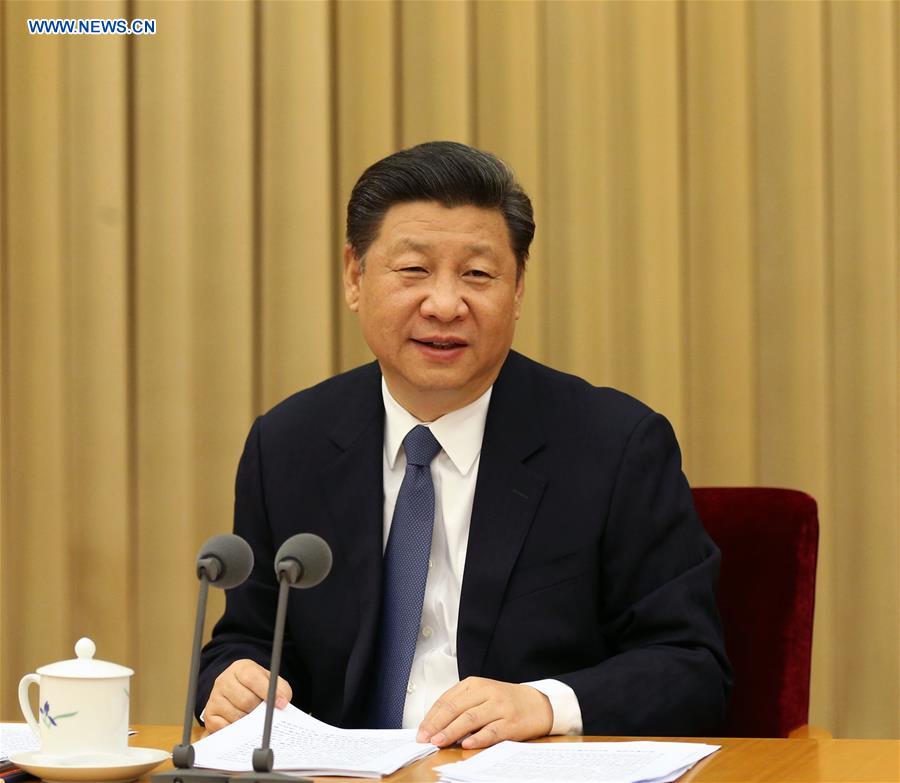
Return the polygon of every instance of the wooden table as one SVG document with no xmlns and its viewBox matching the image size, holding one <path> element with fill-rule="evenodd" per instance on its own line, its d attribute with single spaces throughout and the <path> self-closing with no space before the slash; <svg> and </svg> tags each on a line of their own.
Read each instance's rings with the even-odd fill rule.
<svg viewBox="0 0 900 783">
<path fill-rule="evenodd" d="M 721 750 L 701 762 L 677 783 L 900 783 L 900 740 L 802 739 L 762 739 L 714 738 L 699 740 L 692 738 L 685 741 L 702 741 L 722 745 Z M 478 752 L 447 748 L 386 778 L 391 783 L 434 783 L 439 776 L 431 770 L 434 766 L 467 758 Z M 131 738 L 131 745 L 169 749 L 180 739 L 181 729 L 173 726 L 137 726 L 138 733 Z M 573 741 L 577 742 L 622 739 L 599 737 L 554 737 L 542 741 Z M 358 783 L 359 778 L 317 778 L 323 782 L 336 783 L 342 781 Z M 202 736 L 199 728 L 195 730 L 194 740 Z M 171 768 L 168 763 L 153 771 Z M 149 774 L 141 782 L 149 781 Z"/>
</svg>

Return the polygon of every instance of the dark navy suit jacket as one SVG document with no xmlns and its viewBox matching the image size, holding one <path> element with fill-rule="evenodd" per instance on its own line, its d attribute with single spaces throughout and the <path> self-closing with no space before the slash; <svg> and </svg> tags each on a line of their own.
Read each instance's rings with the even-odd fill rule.
<svg viewBox="0 0 900 783">
<path fill-rule="evenodd" d="M 585 734 L 688 735 L 711 731 L 724 714 L 731 678 L 714 597 L 720 556 L 696 516 L 673 430 L 664 418 L 630 396 L 554 371 L 511 351 L 495 384 L 487 417 L 471 521 L 459 613 L 457 643 L 459 678 L 476 675 L 514 683 L 553 677 L 571 685 L 579 700 Z M 274 552 L 285 539 L 298 532 L 314 532 L 330 543 L 335 558 L 331 574 L 318 588 L 291 591 L 282 672 L 292 685 L 295 704 L 327 722 L 343 726 L 363 726 L 380 610 L 383 521 L 382 457 L 384 417 L 379 368 L 375 362 L 333 378 L 289 398 L 253 423 L 237 473 L 234 530 L 252 544 L 257 561 L 248 583 L 227 593 L 227 607 L 203 653 L 197 711 L 204 707 L 216 676 L 234 660 L 248 657 L 268 667 L 277 591 L 273 568 Z"/>
</svg>

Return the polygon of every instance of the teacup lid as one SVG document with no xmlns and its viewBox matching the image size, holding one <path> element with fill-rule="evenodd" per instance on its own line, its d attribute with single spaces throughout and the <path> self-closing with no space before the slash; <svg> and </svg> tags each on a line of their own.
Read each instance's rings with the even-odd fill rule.
<svg viewBox="0 0 900 783">
<path fill-rule="evenodd" d="M 91 678 L 98 679 L 130 676 L 134 674 L 132 669 L 111 662 L 92 659 L 97 647 L 90 638 L 80 638 L 75 646 L 76 658 L 57 662 L 40 667 L 36 670 L 38 674 L 48 676 L 70 678 Z"/>
</svg>

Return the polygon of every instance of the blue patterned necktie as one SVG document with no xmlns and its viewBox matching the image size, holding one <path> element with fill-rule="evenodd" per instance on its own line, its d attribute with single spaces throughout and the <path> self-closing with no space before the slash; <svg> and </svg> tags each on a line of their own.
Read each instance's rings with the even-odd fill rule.
<svg viewBox="0 0 900 783">
<path fill-rule="evenodd" d="M 427 427 L 418 425 L 409 432 L 403 442 L 407 462 L 406 471 L 398 494 L 384 557 L 382 609 L 375 692 L 372 704 L 371 726 L 379 728 L 401 728 L 409 677 L 419 631 L 433 532 L 435 499 L 430 464 L 442 447 Z"/>
</svg>

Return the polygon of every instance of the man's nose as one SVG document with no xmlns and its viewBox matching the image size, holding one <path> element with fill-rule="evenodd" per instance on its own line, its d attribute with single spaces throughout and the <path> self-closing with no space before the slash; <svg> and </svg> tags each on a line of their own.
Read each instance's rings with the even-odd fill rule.
<svg viewBox="0 0 900 783">
<path fill-rule="evenodd" d="M 467 313 L 468 308 L 459 285 L 459 281 L 454 277 L 437 276 L 432 283 L 420 308 L 423 317 L 430 318 L 435 318 L 442 321 L 452 321 L 462 317 Z"/>
</svg>

